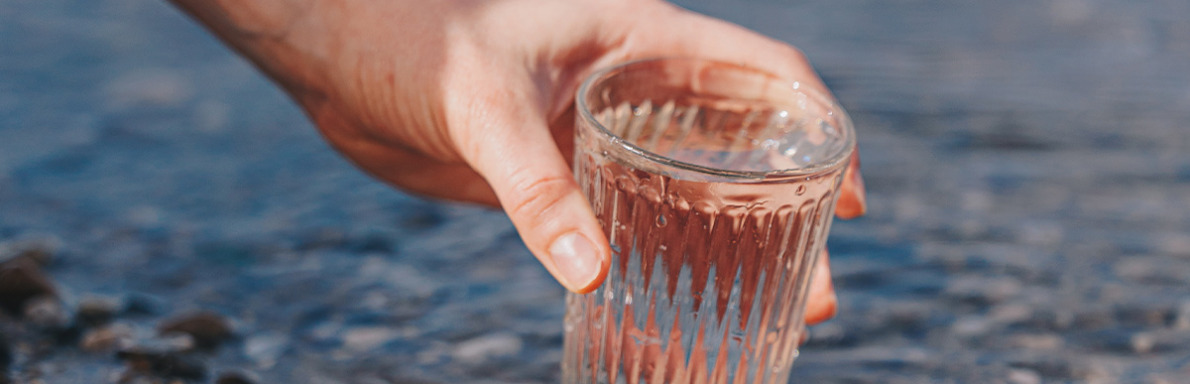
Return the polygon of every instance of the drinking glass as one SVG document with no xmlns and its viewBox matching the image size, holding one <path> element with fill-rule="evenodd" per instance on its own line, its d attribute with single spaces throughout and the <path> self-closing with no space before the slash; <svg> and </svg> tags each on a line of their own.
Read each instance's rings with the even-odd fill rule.
<svg viewBox="0 0 1190 384">
<path fill-rule="evenodd" d="M 603 285 L 588 295 L 567 294 L 562 383 L 785 383 L 804 328 L 803 311 L 814 266 L 825 245 L 842 177 L 855 145 L 855 132 L 842 107 L 809 86 L 741 65 L 689 58 L 665 58 L 630 62 L 595 73 L 584 82 L 577 95 L 574 173 L 611 243 L 613 254 L 609 273 Z"/>
</svg>

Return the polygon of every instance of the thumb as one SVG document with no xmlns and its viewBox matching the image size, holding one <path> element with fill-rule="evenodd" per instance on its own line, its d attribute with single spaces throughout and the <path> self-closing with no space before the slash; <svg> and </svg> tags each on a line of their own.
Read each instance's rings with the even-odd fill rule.
<svg viewBox="0 0 1190 384">
<path fill-rule="evenodd" d="M 488 182 L 528 248 L 560 283 L 573 292 L 588 293 L 598 287 L 605 278 L 610 260 L 610 248 L 589 204 L 581 191 L 548 128 L 544 113 L 529 92 L 518 93 L 509 88 L 502 88 L 500 94 L 474 99 L 470 115 L 456 140 L 464 144 L 463 158 Z"/>
</svg>

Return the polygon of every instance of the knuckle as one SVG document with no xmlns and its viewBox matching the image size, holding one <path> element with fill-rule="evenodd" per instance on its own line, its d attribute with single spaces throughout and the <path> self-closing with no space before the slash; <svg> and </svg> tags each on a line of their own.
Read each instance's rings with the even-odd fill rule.
<svg viewBox="0 0 1190 384">
<path fill-rule="evenodd" d="M 543 177 L 527 177 L 517 180 L 515 176 L 512 184 L 514 188 L 513 197 L 506 208 L 509 213 L 515 217 L 523 218 L 538 218 L 560 204 L 571 189 L 572 180 L 568 177 L 554 175 Z"/>
</svg>

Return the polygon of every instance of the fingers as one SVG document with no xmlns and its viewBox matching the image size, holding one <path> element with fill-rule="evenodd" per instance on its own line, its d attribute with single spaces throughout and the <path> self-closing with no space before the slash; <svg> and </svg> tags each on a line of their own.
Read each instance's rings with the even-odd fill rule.
<svg viewBox="0 0 1190 384">
<path fill-rule="evenodd" d="M 807 325 L 811 325 L 823 322 L 835 316 L 837 308 L 837 297 L 833 287 L 829 264 L 829 255 L 825 249 L 820 257 L 814 271 L 808 298 L 807 307 L 805 311 L 805 321 Z"/>
<path fill-rule="evenodd" d="M 324 105 L 306 103 L 305 107 L 328 142 L 355 164 L 374 177 L 409 192 L 430 197 L 478 204 L 495 207 L 499 205 L 495 195 L 486 182 L 469 165 L 439 161 L 406 148 L 386 144 L 361 134 L 344 119 L 340 113 Z M 451 183 L 442 183 L 447 179 Z"/>
<path fill-rule="evenodd" d="M 712 59 L 764 70 L 787 80 L 799 82 L 803 85 L 812 87 L 829 96 L 829 92 L 802 53 L 792 46 L 730 23 L 676 8 L 676 14 L 661 23 L 651 20 L 642 20 L 638 28 L 644 30 L 643 36 L 649 36 L 641 43 L 645 55 L 664 56 L 685 56 Z"/>
<path fill-rule="evenodd" d="M 464 158 L 487 180 L 527 246 L 553 276 L 569 290 L 579 293 L 589 292 L 602 283 L 608 268 L 610 249 L 589 205 L 579 188 L 546 125 L 545 117 L 529 90 L 519 94 L 514 87 L 497 87 L 497 94 L 474 96 L 456 140 L 462 144 Z"/>
<path fill-rule="evenodd" d="M 860 159 L 858 150 L 853 153 L 851 161 L 844 174 L 844 178 L 840 190 L 840 194 L 836 208 L 836 216 L 843 219 L 851 219 L 864 215 L 867 209 L 866 204 L 866 193 L 863 180 L 860 171 Z"/>
</svg>

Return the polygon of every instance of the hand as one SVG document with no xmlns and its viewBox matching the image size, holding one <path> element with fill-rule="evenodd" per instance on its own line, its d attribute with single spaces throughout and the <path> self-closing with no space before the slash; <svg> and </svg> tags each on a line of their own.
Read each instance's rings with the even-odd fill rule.
<svg viewBox="0 0 1190 384">
<path fill-rule="evenodd" d="M 653 0 L 547 0 L 435 1 L 413 0 L 365 1 L 301 0 L 173 0 L 260 67 L 294 97 L 333 146 L 371 175 L 410 192 L 444 199 L 504 207 L 529 249 L 559 282 L 574 292 L 590 292 L 602 283 L 611 257 L 608 242 L 573 178 L 568 163 L 572 153 L 573 97 L 579 82 L 592 70 L 639 57 L 690 56 L 736 62 L 826 90 L 803 56 L 796 49 L 736 26 Z M 835 303 L 825 259 L 820 266 L 807 318 L 813 321 L 832 317 Z M 864 212 L 863 194 L 856 161 L 844 186 L 838 209 L 839 216 L 856 216 Z"/>
</svg>

